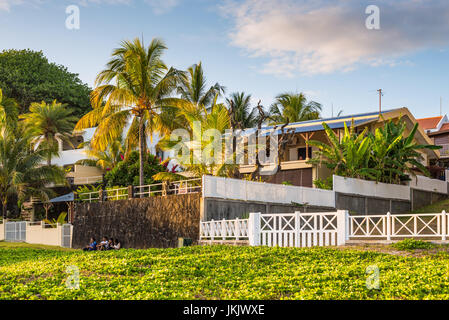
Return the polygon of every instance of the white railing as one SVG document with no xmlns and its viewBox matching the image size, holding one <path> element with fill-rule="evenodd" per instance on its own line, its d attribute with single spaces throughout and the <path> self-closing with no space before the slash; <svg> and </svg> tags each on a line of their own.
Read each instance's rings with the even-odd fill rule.
<svg viewBox="0 0 449 320">
<path fill-rule="evenodd" d="M 203 222 L 200 223 L 200 240 L 237 240 L 248 239 L 251 246 L 261 246 L 299 247 L 328 246 L 343 245 L 348 239 L 347 237 L 348 211 L 338 211 L 336 212 L 308 213 L 269 214 L 251 213 L 249 219 L 222 220 Z"/>
<path fill-rule="evenodd" d="M 385 215 L 363 216 L 349 216 L 349 236 L 353 238 L 383 238 L 387 240 L 392 240 L 395 238 L 440 238 L 444 241 L 449 236 L 448 231 L 448 218 L 446 212 L 444 211 L 441 213 L 415 214 L 397 214 L 393 215 L 389 213 Z"/>
<path fill-rule="evenodd" d="M 200 222 L 200 240 L 243 240 L 248 239 L 248 223 L 249 219 L 236 219 L 234 220 L 220 220 L 216 221 L 212 220 L 207 222 Z"/>
<path fill-rule="evenodd" d="M 162 183 L 140 186 L 133 186 L 133 198 L 139 198 L 162 195 L 173 194 L 177 195 L 182 194 L 198 193 L 202 191 L 201 179 L 187 179 L 189 180 L 184 180 L 168 183 L 166 188 L 164 190 L 164 184 Z M 106 200 L 125 200 L 129 198 L 128 187 L 122 188 L 110 189 L 104 190 Z M 79 193 L 79 200 L 82 202 L 97 202 L 101 200 L 101 191 L 95 191 L 93 192 Z"/>
<path fill-rule="evenodd" d="M 116 201 L 120 200 L 124 200 L 128 199 L 128 189 L 126 186 L 125 188 L 109 189 L 108 189 L 105 191 L 107 200 L 116 200 Z"/>
<path fill-rule="evenodd" d="M 103 181 L 103 176 L 93 176 L 89 177 L 73 177 L 74 183 L 74 184 L 79 185 L 97 183 Z"/>
</svg>

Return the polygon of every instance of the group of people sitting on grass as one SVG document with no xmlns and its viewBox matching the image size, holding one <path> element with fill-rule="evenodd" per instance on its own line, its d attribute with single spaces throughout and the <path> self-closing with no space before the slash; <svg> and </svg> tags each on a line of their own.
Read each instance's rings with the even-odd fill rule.
<svg viewBox="0 0 449 320">
<path fill-rule="evenodd" d="M 97 244 L 96 240 L 93 236 L 90 240 L 90 243 L 82 250 L 86 251 L 95 251 L 118 250 L 121 248 L 121 244 L 119 240 L 117 239 L 109 238 L 108 240 L 108 237 L 104 236 L 99 244 Z"/>
</svg>

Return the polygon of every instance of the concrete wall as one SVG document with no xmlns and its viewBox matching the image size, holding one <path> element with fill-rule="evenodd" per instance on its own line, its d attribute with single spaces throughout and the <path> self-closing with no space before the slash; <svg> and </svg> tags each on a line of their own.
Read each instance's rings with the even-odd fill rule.
<svg viewBox="0 0 449 320">
<path fill-rule="evenodd" d="M 177 247 L 178 237 L 190 238 L 196 241 L 199 237 L 199 229 L 201 198 L 201 194 L 187 194 L 183 195 L 171 195 L 164 197 L 155 197 L 117 201 L 79 204 L 76 205 L 73 227 L 73 234 L 72 247 L 81 248 L 87 245 L 91 236 L 99 240 L 104 236 L 118 238 L 125 248 L 149 248 L 156 247 L 160 248 Z"/>
<path fill-rule="evenodd" d="M 349 178 L 333 175 L 333 190 L 340 193 L 347 194 L 359 195 L 377 198 L 395 199 L 406 200 L 410 200 L 410 187 L 408 186 L 381 183 L 377 183 L 374 181 L 370 181 L 358 179 Z"/>
<path fill-rule="evenodd" d="M 202 198 L 202 206 L 201 221 L 220 220 L 224 219 L 247 218 L 250 212 L 273 213 L 294 213 L 295 211 L 306 212 L 332 212 L 336 209 L 328 207 L 308 206 L 300 206 L 288 204 L 265 202 L 247 201 L 213 198 Z"/>
<path fill-rule="evenodd" d="M 257 182 L 235 179 L 207 176 L 203 176 L 203 197 L 208 198 L 213 198 L 259 202 L 286 204 L 298 203 L 302 204 L 306 203 L 311 206 L 330 207 L 335 207 L 335 196 L 333 191 L 312 188 Z"/>
<path fill-rule="evenodd" d="M 55 228 L 45 228 L 41 225 L 27 225 L 26 232 L 26 242 L 32 244 L 38 244 L 56 246 L 62 246 L 62 226 L 59 225 Z"/>
<path fill-rule="evenodd" d="M 2 223 L 0 223 L 0 241 L 3 241 L 5 238 L 4 228 L 4 224 Z"/>
<path fill-rule="evenodd" d="M 444 194 L 448 194 L 448 183 L 445 181 L 436 179 L 432 179 L 424 176 L 415 176 L 417 177 L 412 177 L 410 182 L 409 183 L 410 188 L 416 189 L 418 190 L 427 191 Z"/>
</svg>

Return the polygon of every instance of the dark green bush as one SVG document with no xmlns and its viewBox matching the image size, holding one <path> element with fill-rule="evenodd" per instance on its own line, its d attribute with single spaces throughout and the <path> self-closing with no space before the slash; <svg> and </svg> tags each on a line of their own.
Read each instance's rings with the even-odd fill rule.
<svg viewBox="0 0 449 320">
<path fill-rule="evenodd" d="M 427 242 L 420 240 L 410 239 L 406 239 L 393 244 L 392 243 L 392 247 L 399 250 L 405 250 L 426 249 L 431 249 L 435 247 L 435 245 L 429 242 Z"/>
</svg>

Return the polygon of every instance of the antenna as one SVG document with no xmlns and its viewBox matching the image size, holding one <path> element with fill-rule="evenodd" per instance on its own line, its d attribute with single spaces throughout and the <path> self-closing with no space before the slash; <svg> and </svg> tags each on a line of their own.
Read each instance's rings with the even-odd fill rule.
<svg viewBox="0 0 449 320">
<path fill-rule="evenodd" d="M 331 116 L 333 119 L 334 115 L 333 102 L 332 104 L 332 108 L 331 106 L 332 109 L 331 110 L 332 116 Z"/>
<path fill-rule="evenodd" d="M 377 92 L 379 92 L 379 116 L 381 115 L 382 111 L 382 95 L 383 97 L 382 89 L 378 89 Z"/>
<path fill-rule="evenodd" d="M 440 95 L 440 116 L 442 116 L 442 98 Z"/>
</svg>

